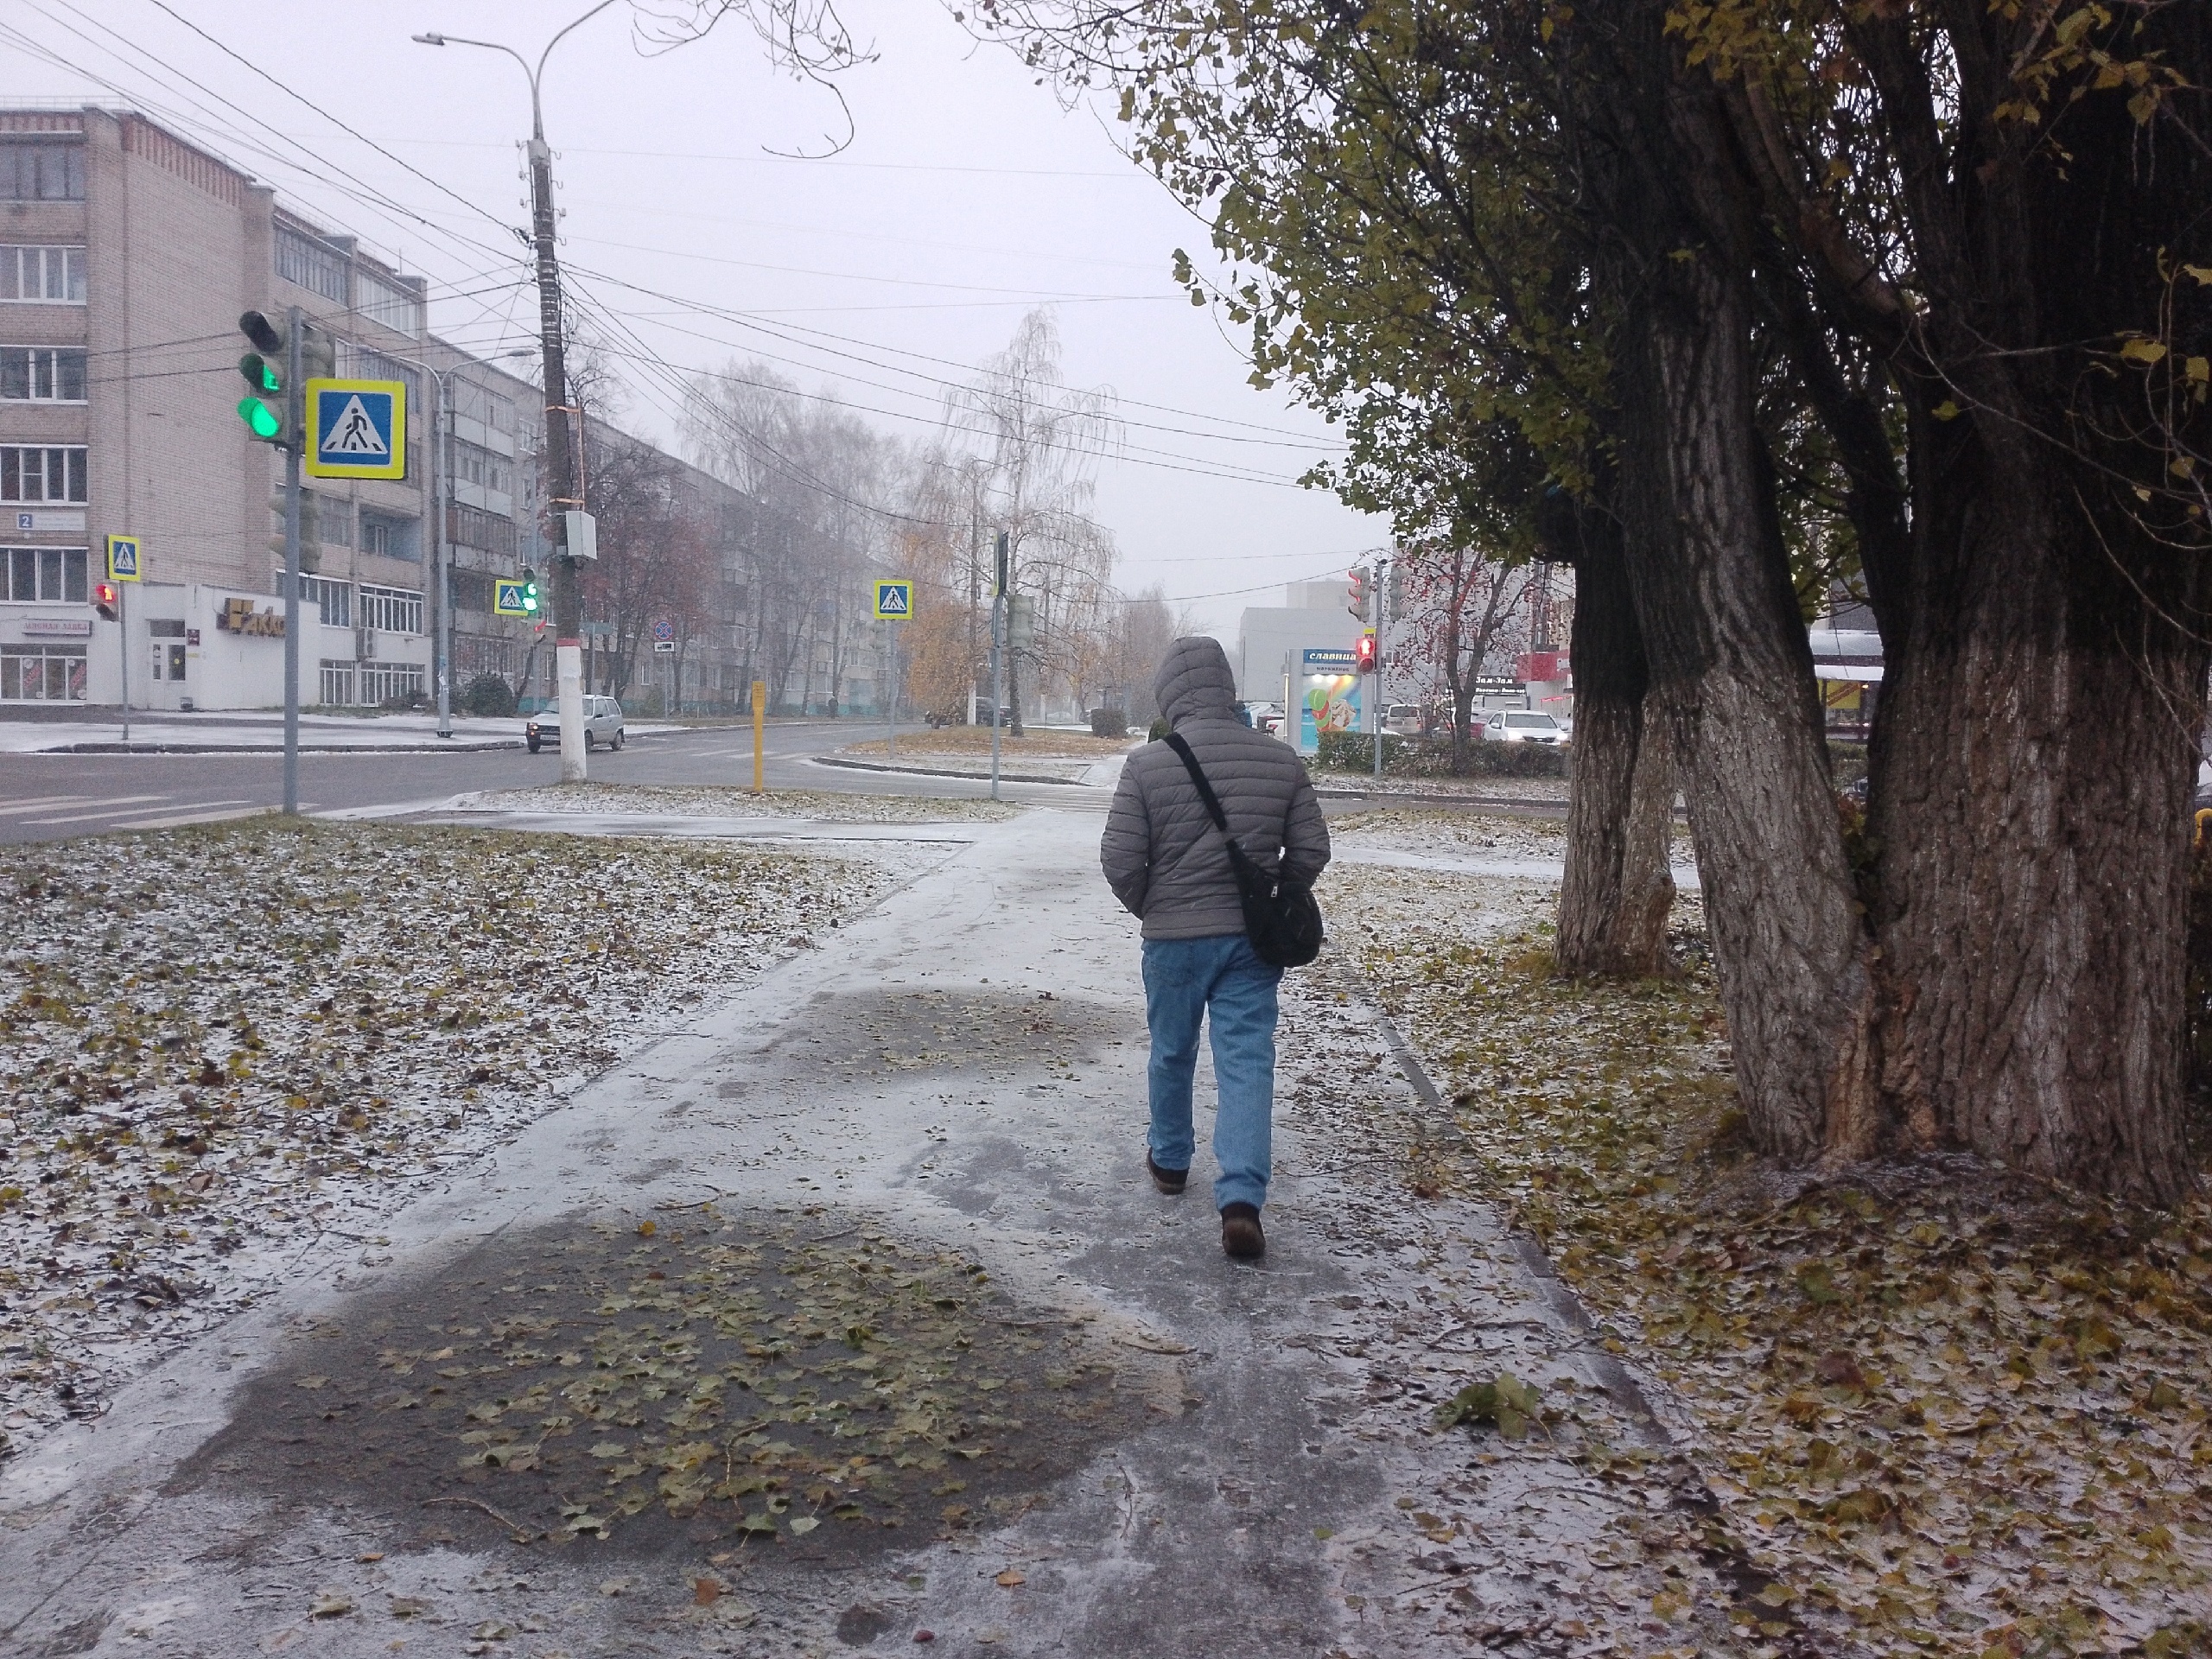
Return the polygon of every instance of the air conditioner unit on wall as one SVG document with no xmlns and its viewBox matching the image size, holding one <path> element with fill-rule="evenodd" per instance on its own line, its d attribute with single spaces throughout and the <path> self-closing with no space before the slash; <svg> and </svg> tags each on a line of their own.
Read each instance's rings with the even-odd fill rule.
<svg viewBox="0 0 2212 1659">
<path fill-rule="evenodd" d="M 375 659 L 377 642 L 375 630 L 364 626 L 355 629 L 355 661 L 365 663 Z"/>
</svg>

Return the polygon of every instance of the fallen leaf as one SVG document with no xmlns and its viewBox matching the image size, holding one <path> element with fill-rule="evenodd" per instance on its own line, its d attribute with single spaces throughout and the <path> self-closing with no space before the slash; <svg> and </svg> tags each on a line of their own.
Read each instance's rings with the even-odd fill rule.
<svg viewBox="0 0 2212 1659">
<path fill-rule="evenodd" d="M 695 1580 L 692 1584 L 693 1599 L 696 1605 L 710 1605 L 725 1593 L 724 1586 L 712 1578 L 702 1577 Z"/>
<path fill-rule="evenodd" d="M 333 1588 L 319 1591 L 308 1611 L 310 1618 L 324 1618 L 340 1617 L 354 1611 L 355 1604 L 350 1594 L 342 1590 Z"/>
<path fill-rule="evenodd" d="M 1027 1584 L 1026 1576 L 1017 1569 L 1008 1568 L 997 1574 L 994 1581 L 1001 1587 L 1010 1589 Z"/>
</svg>

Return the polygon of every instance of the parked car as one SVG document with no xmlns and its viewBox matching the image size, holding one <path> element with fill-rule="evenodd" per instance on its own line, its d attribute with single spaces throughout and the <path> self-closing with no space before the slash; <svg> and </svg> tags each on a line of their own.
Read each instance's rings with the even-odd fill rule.
<svg viewBox="0 0 2212 1659">
<path fill-rule="evenodd" d="M 1285 717 L 1284 712 L 1279 705 L 1268 702 L 1247 702 L 1239 704 L 1240 719 L 1253 728 L 1271 735 L 1278 731 Z"/>
<path fill-rule="evenodd" d="M 1418 703 L 1402 702 L 1389 705 L 1385 712 L 1384 728 L 1389 734 L 1411 737 L 1422 735 L 1424 728 L 1423 710 Z"/>
<path fill-rule="evenodd" d="M 625 746 L 624 716 L 619 702 L 611 696 L 586 696 L 584 702 L 584 742 L 587 752 L 600 741 L 618 751 Z M 547 741 L 558 746 L 560 713 L 557 699 L 526 719 L 525 739 L 529 752 L 537 753 Z"/>
<path fill-rule="evenodd" d="M 1490 712 L 1483 733 L 1485 741 L 1559 745 L 1565 738 L 1557 719 L 1546 712 L 1507 710 Z"/>
</svg>

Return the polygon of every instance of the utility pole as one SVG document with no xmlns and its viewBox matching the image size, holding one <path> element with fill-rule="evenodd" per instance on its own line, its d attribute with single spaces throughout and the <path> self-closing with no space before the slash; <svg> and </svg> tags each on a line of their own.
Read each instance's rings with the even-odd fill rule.
<svg viewBox="0 0 2212 1659">
<path fill-rule="evenodd" d="M 553 35 L 534 67 L 518 53 L 499 43 L 426 33 L 411 37 L 418 42 L 440 47 L 449 43 L 480 47 L 505 53 L 523 67 L 530 82 L 532 105 L 532 130 L 527 150 L 532 194 L 532 232 L 540 302 L 540 337 L 544 392 L 549 505 L 555 551 L 551 563 L 562 782 L 580 784 L 586 781 L 580 594 L 575 550 L 569 543 L 569 512 L 582 512 L 570 439 L 560 284 L 556 247 L 556 220 L 552 199 L 550 147 L 544 139 L 540 91 L 543 71 L 554 47 L 569 33 L 614 3 L 601 0 Z"/>
<path fill-rule="evenodd" d="M 1007 531 L 999 531 L 995 545 L 995 570 L 990 620 L 991 732 L 991 799 L 1001 800 L 1001 714 L 1003 704 L 1003 686 L 1006 591 L 1008 575 L 1009 550 Z"/>
</svg>

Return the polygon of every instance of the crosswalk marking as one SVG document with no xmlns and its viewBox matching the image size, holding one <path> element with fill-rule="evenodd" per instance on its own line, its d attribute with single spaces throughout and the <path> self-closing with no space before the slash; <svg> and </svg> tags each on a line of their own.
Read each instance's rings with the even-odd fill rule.
<svg viewBox="0 0 2212 1659">
<path fill-rule="evenodd" d="M 105 818 L 132 816 L 147 810 L 146 803 L 167 803 L 175 798 L 168 795 L 147 795 L 130 798 L 110 798 L 112 804 L 100 810 L 63 816 L 24 819 L 27 824 L 34 826 L 60 825 Z"/>
<path fill-rule="evenodd" d="M 268 806 L 233 801 L 197 804 L 192 810 L 168 816 L 117 823 L 108 827 L 123 830 L 156 830 L 225 821 L 251 817 L 276 810 Z"/>
<path fill-rule="evenodd" d="M 41 798 L 24 801 L 0 809 L 0 817 L 14 817 L 60 806 L 83 803 L 92 798 L 79 795 Z M 140 799 L 165 799 L 167 797 L 146 797 Z"/>
</svg>

